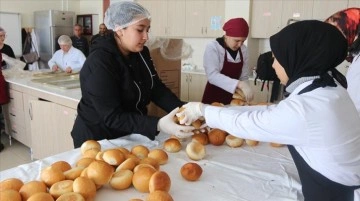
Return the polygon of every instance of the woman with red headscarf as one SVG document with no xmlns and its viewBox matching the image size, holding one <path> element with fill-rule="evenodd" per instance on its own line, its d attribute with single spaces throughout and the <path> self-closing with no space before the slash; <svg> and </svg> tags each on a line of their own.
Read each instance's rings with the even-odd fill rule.
<svg viewBox="0 0 360 201">
<path fill-rule="evenodd" d="M 229 20 L 224 24 L 223 29 L 225 31 L 225 35 L 209 43 L 205 49 L 204 58 L 204 67 L 208 81 L 203 96 L 202 102 L 205 103 L 219 102 L 225 104 L 229 104 L 236 89 L 241 89 L 244 94 L 247 101 L 251 101 L 253 98 L 253 93 L 248 83 L 249 74 L 248 57 L 248 53 L 247 48 L 244 44 L 244 42 L 247 38 L 249 30 L 249 27 L 246 21 L 242 18 L 234 18 Z"/>
<path fill-rule="evenodd" d="M 359 36 L 360 32 L 360 28 L 359 24 L 360 20 L 360 8 L 349 8 L 338 12 L 329 17 L 326 21 L 327 22 L 337 27 L 343 34 L 346 38 L 348 43 L 348 56 L 347 61 L 352 62 L 347 72 L 346 77 L 348 85 L 347 90 L 357 109 L 360 115 L 360 92 L 359 88 L 360 84 L 360 41 Z"/>
</svg>

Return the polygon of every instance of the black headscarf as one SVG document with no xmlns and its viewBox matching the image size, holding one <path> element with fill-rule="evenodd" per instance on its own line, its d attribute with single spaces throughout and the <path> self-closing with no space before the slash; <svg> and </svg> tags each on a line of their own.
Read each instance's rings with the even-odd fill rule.
<svg viewBox="0 0 360 201">
<path fill-rule="evenodd" d="M 347 54 L 347 42 L 343 35 L 335 26 L 316 20 L 306 20 L 304 21 L 296 22 L 289 25 L 276 34 L 270 37 L 270 46 L 275 57 L 284 68 L 289 80 L 286 86 L 288 86 L 293 82 L 301 77 L 320 76 L 320 78 L 314 80 L 313 84 L 313 88 L 329 86 L 336 86 L 333 77 L 338 80 L 340 84 L 346 88 L 347 86 L 345 77 L 334 68 L 343 62 Z M 326 72 L 331 71 L 332 77 Z"/>
</svg>

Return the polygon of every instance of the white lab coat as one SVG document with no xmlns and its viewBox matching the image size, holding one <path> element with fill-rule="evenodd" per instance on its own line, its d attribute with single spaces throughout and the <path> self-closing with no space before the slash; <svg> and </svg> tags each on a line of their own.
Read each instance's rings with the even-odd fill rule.
<svg viewBox="0 0 360 201">
<path fill-rule="evenodd" d="M 243 80 L 248 80 L 249 76 L 249 57 L 247 47 L 244 45 L 241 46 L 241 51 L 243 55 L 243 65 L 242 72 L 239 79 L 234 79 L 220 73 L 223 67 L 224 61 L 225 49 L 215 40 L 207 44 L 204 54 L 203 60 L 205 72 L 209 83 L 219 87 L 226 91 L 230 93 L 234 93 L 236 88 L 239 80 L 245 81 Z M 227 51 L 227 56 L 228 62 L 235 63 L 240 63 L 241 61 L 239 52 L 234 60 L 231 56 Z"/>
<path fill-rule="evenodd" d="M 350 186 L 355 185 L 360 185 L 360 118 L 346 90 L 338 84 L 338 87 L 334 87 L 318 88 L 312 91 L 299 95 L 298 94 L 303 88 L 309 85 L 313 81 L 308 81 L 298 86 L 289 97 L 279 102 L 279 104 L 270 106 L 244 106 L 227 108 L 223 107 L 206 106 L 204 110 L 206 122 L 209 127 L 222 129 L 233 135 L 243 138 L 267 142 L 274 142 L 293 145 L 306 162 L 315 170 L 331 180 L 341 184 Z"/>
<path fill-rule="evenodd" d="M 82 67 L 86 59 L 85 55 L 78 49 L 72 46 L 67 53 L 64 54 L 64 51 L 60 49 L 56 51 L 52 57 L 48 62 L 50 69 L 55 65 L 56 65 L 63 71 L 65 71 L 67 67 L 71 67 L 73 72 L 79 72 Z"/>
<path fill-rule="evenodd" d="M 353 61 L 349 67 L 349 68 L 346 75 L 348 86 L 347 90 L 350 96 L 354 103 L 359 114 L 360 114 L 360 69 L 360 53 L 354 57 Z"/>
</svg>

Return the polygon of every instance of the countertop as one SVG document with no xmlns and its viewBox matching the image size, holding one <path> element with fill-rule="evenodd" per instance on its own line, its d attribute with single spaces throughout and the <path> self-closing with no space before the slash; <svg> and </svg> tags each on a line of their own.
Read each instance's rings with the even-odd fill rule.
<svg viewBox="0 0 360 201">
<path fill-rule="evenodd" d="M 238 148 L 231 148 L 224 143 L 222 146 L 206 145 L 206 154 L 205 158 L 199 161 L 193 161 L 187 157 L 185 150 L 186 144 L 191 140 L 183 141 L 182 151 L 175 153 L 168 153 L 169 159 L 167 163 L 160 166 L 160 170 L 164 171 L 170 176 L 171 182 L 171 187 L 169 192 L 175 201 L 276 201 L 302 201 L 301 185 L 296 168 L 289 152 L 286 147 L 275 148 L 264 142 L 256 146 L 252 147 L 245 144 Z M 81 153 L 80 149 L 76 149 L 66 152 L 0 172 L 0 180 L 15 177 L 20 179 L 24 182 L 40 179 L 40 173 L 42 169 L 49 166 L 53 163 L 60 160 L 64 160 L 74 166 L 81 157 Z M 147 147 L 151 150 L 157 148 L 162 148 L 163 142 L 170 136 L 160 133 L 153 142 L 142 135 L 135 134 L 112 140 L 105 140 L 99 141 L 103 150 L 118 147 L 124 147 L 129 150 L 136 145 L 141 144 Z M 114 190 L 110 186 L 106 185 L 97 191 L 95 201 L 127 201 L 131 199 L 138 198 L 145 200 L 147 193 L 142 193 L 131 187 L 125 190 Z M 181 166 L 188 162 L 194 162 L 199 164 L 202 168 L 203 172 L 199 180 L 194 182 L 190 182 L 183 179 L 180 173 Z"/>
</svg>

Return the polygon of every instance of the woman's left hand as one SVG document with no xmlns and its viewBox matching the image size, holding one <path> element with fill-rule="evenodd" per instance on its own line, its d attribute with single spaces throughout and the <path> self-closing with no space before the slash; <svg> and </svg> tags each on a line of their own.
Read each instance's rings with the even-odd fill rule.
<svg viewBox="0 0 360 201">
<path fill-rule="evenodd" d="M 172 135 L 172 134 L 180 138 L 186 138 L 191 136 L 195 133 L 192 132 L 192 130 L 196 129 L 192 126 L 178 125 L 180 124 L 175 123 L 174 118 L 176 113 L 178 112 L 179 108 L 175 108 L 174 110 L 165 116 L 160 119 L 158 123 L 158 130 L 167 134 Z"/>
</svg>

